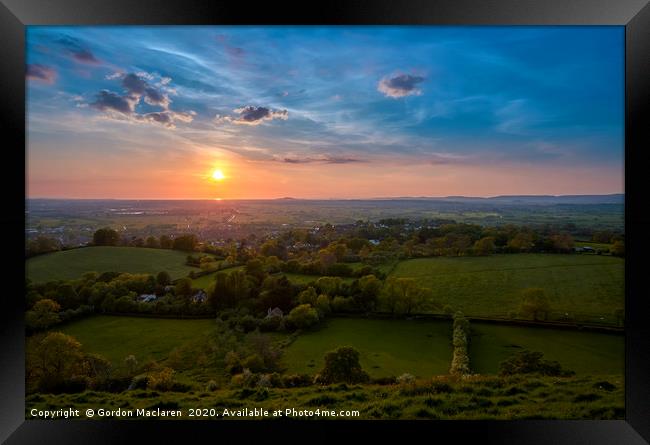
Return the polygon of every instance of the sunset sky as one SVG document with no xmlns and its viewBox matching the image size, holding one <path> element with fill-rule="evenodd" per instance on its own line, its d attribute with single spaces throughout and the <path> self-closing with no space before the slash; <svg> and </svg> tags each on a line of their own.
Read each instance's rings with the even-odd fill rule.
<svg viewBox="0 0 650 445">
<path fill-rule="evenodd" d="M 624 118 L 624 27 L 56 27 L 29 26 L 27 34 L 27 197 L 175 199 L 300 198 L 357 198 L 411 196 L 485 196 L 523 194 L 602 194 L 623 192 Z"/>
</svg>

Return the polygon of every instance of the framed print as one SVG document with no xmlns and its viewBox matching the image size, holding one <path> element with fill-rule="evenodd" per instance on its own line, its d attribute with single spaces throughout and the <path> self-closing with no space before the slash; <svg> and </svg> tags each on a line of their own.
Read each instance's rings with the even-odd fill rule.
<svg viewBox="0 0 650 445">
<path fill-rule="evenodd" d="M 285 6 L 167 1 L 159 4 L 60 1 L 56 3 L 2 1 L 2 119 L 7 142 L 6 196 L 7 286 L 3 318 L 1 438 L 9 443 L 124 441 L 140 430 L 165 437 L 245 437 L 256 432 L 279 437 L 326 429 L 331 439 L 349 432 L 389 434 L 410 431 L 492 443 L 644 443 L 648 441 L 648 330 L 643 261 L 647 246 L 644 185 L 650 8 L 643 2 L 408 2 L 398 7 L 388 2 L 330 3 L 317 14 Z"/>
</svg>

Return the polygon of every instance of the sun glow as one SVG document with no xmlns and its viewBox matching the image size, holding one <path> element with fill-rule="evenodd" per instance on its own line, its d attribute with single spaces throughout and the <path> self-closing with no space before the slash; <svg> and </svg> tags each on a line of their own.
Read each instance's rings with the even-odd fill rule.
<svg viewBox="0 0 650 445">
<path fill-rule="evenodd" d="M 220 181 L 226 178 L 222 171 L 217 169 L 217 170 L 214 171 L 211 176 L 213 180 Z"/>
</svg>

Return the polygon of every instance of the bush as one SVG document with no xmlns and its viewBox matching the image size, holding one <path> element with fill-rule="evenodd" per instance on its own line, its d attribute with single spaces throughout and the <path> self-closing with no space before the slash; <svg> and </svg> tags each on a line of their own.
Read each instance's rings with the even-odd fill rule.
<svg viewBox="0 0 650 445">
<path fill-rule="evenodd" d="M 524 350 L 513 355 L 507 359 L 500 363 L 499 375 L 529 374 L 538 374 L 550 376 L 570 376 L 576 374 L 572 371 L 563 369 L 558 361 L 552 361 L 542 360 L 543 354 L 542 352 Z"/>
<path fill-rule="evenodd" d="M 277 316 L 272 316 L 263 318 L 259 323 L 259 327 L 260 331 L 265 332 L 279 331 L 284 328 L 283 317 L 275 315 Z"/>
<path fill-rule="evenodd" d="M 241 365 L 244 369 L 248 369 L 253 372 L 258 372 L 264 370 L 265 366 L 264 361 L 260 355 L 256 354 L 251 354 L 245 358 L 241 361 Z"/>
<path fill-rule="evenodd" d="M 216 381 L 214 380 L 209 380 L 206 386 L 206 391 L 208 392 L 212 392 L 217 390 L 218 389 L 218 385 Z"/>
<path fill-rule="evenodd" d="M 348 298 L 341 296 L 337 296 L 332 299 L 331 304 L 331 308 L 333 312 L 349 312 L 353 310 L 353 298 Z"/>
<path fill-rule="evenodd" d="M 370 379 L 369 375 L 362 369 L 358 359 L 360 355 L 358 351 L 351 347 L 346 346 L 327 353 L 324 358 L 325 364 L 319 375 L 316 376 L 315 382 L 321 384 L 327 384 L 343 382 L 348 383 L 359 383 L 368 382 Z"/>
<path fill-rule="evenodd" d="M 450 370 L 450 374 L 455 375 L 461 375 L 470 374 L 470 362 L 468 352 L 469 322 L 460 311 L 454 315 L 453 330 L 453 334 L 452 343 L 454 347 L 453 355 Z"/>
<path fill-rule="evenodd" d="M 412 374 L 408 373 L 405 373 L 397 377 L 396 381 L 398 384 L 405 385 L 410 385 L 414 383 L 415 383 L 415 378 Z"/>
<path fill-rule="evenodd" d="M 304 387 L 312 385 L 314 379 L 310 375 L 304 374 L 294 374 L 292 375 L 286 375 L 282 376 L 282 386 L 287 388 L 298 387 Z"/>
<path fill-rule="evenodd" d="M 302 304 L 292 309 L 287 317 L 287 321 L 289 322 L 292 327 L 299 329 L 304 329 L 312 326 L 318 323 L 319 319 L 318 312 L 308 304 Z"/>
<path fill-rule="evenodd" d="M 157 372 L 150 374 L 147 384 L 148 389 L 163 391 L 170 391 L 174 389 L 174 381 L 173 376 L 175 372 L 173 369 L 166 367 L 161 370 Z"/>
</svg>

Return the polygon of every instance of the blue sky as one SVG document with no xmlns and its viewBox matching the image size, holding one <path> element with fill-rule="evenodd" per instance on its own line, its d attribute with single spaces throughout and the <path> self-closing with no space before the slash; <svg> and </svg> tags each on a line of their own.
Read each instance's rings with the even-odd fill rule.
<svg viewBox="0 0 650 445">
<path fill-rule="evenodd" d="M 86 197 L 272 197 L 280 196 L 341 197 L 448 195 L 610 193 L 623 192 L 624 27 L 210 27 L 28 27 L 27 38 L 28 135 L 28 192 L 31 196 Z M 222 168 L 230 180 L 216 185 L 204 180 L 213 168 Z M 391 179 L 393 187 L 376 187 L 379 176 Z M 328 181 L 328 191 L 323 195 L 323 181 Z"/>
</svg>

